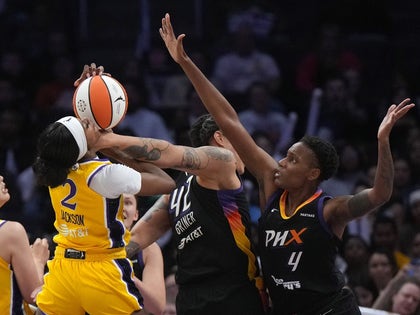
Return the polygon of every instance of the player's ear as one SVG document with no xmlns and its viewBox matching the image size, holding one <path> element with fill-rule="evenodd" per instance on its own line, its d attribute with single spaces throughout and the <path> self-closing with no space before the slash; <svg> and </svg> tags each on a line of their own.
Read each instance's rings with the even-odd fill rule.
<svg viewBox="0 0 420 315">
<path fill-rule="evenodd" d="M 316 180 L 318 179 L 321 173 L 321 170 L 318 168 L 312 168 L 309 172 L 308 176 L 308 180 L 312 180 L 310 181 Z"/>
<path fill-rule="evenodd" d="M 223 134 L 220 130 L 218 130 L 214 132 L 213 137 L 214 141 L 219 145 L 217 146 L 223 146 L 221 147 L 225 146 L 223 144 L 225 140 Z"/>
</svg>

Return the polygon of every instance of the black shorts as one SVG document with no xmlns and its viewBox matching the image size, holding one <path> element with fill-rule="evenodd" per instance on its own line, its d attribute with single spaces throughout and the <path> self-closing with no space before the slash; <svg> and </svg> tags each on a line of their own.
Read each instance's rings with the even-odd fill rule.
<svg viewBox="0 0 420 315">
<path fill-rule="evenodd" d="M 332 295 L 325 298 L 320 298 L 320 303 L 316 303 L 311 309 L 307 309 L 296 313 L 290 312 L 285 313 L 284 309 L 282 310 L 281 308 L 274 310 L 269 314 L 274 315 L 318 315 L 361 315 L 361 312 L 354 295 L 352 291 L 345 287 L 338 292 Z M 289 305 L 293 308 L 297 306 Z"/>
<path fill-rule="evenodd" d="M 342 290 L 320 309 L 316 310 L 315 312 L 311 311 L 310 313 L 305 313 L 305 315 L 362 315 L 356 299 L 352 291 L 345 287 Z"/>
<path fill-rule="evenodd" d="M 199 285 L 187 286 L 180 286 L 176 301 L 177 315 L 212 315 L 216 314 L 225 315 L 264 315 L 261 299 L 258 290 L 253 283 L 247 281 L 240 284 L 214 283 L 209 284 L 205 282 Z"/>
</svg>

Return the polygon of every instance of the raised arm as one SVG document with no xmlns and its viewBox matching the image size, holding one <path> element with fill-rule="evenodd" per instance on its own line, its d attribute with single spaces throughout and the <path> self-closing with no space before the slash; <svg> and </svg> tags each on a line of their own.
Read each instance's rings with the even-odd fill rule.
<svg viewBox="0 0 420 315">
<path fill-rule="evenodd" d="M 267 153 L 263 149 L 259 148 L 241 123 L 235 110 L 226 99 L 191 60 L 184 50 L 183 45 L 183 40 L 186 34 L 181 34 L 176 39 L 171 23 L 169 14 L 166 14 L 162 21 L 162 26 L 159 30 L 161 36 L 168 50 L 175 62 L 179 64 L 193 85 L 208 111 L 214 118 L 216 122 L 226 136 L 230 141 L 250 172 L 259 180 L 265 171 L 271 171 L 278 166 L 276 161 Z"/>
<path fill-rule="evenodd" d="M 397 121 L 407 113 L 414 105 L 409 99 L 405 99 L 398 105 L 393 104 L 389 108 L 379 127 L 377 135 L 378 143 L 378 156 L 377 167 L 373 187 L 364 190 L 353 196 L 347 197 L 338 197 L 327 203 L 326 210 L 326 215 L 329 222 L 333 221 L 337 222 L 341 229 L 344 229 L 345 225 L 353 219 L 364 215 L 381 205 L 387 202 L 390 198 L 392 193 L 394 176 L 394 168 L 389 137 L 392 129 Z"/>
</svg>

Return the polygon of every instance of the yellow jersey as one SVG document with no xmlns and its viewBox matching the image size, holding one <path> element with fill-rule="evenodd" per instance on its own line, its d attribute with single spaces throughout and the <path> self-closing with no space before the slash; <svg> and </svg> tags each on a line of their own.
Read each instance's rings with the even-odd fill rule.
<svg viewBox="0 0 420 315">
<path fill-rule="evenodd" d="M 0 314 L 22 314 L 22 296 L 15 279 L 10 264 L 0 257 Z M 0 220 L 0 227 L 7 221 L 3 220 Z"/>
<path fill-rule="evenodd" d="M 49 189 L 52 205 L 55 212 L 55 220 L 54 225 L 58 233 L 53 239 L 59 247 L 68 248 L 91 252 L 103 252 L 110 249 L 122 248 L 127 244 L 131 233 L 126 229 L 123 223 L 123 202 L 122 195 L 114 199 L 106 198 L 89 187 L 90 182 L 97 172 L 107 165 L 112 163 L 107 160 L 96 159 L 85 162 L 79 164 L 71 170 L 65 182 L 61 185 L 57 187 Z"/>
</svg>

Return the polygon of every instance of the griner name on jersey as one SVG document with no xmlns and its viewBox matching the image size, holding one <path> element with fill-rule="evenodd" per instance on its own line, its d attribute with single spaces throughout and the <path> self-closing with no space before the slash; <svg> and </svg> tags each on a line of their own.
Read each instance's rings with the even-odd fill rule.
<svg viewBox="0 0 420 315">
<path fill-rule="evenodd" d="M 194 213 L 191 209 L 191 203 L 189 198 L 190 192 L 191 182 L 193 177 L 191 175 L 186 181 L 185 185 L 175 189 L 171 196 L 170 205 L 170 212 L 174 214 L 176 221 L 174 229 L 178 236 L 185 232 L 196 223 L 196 219 L 194 217 Z M 198 226 L 187 235 L 185 237 L 181 238 L 178 247 L 179 249 L 183 249 L 186 244 L 191 242 L 195 240 L 203 235 L 202 228 L 201 226 Z"/>
</svg>

